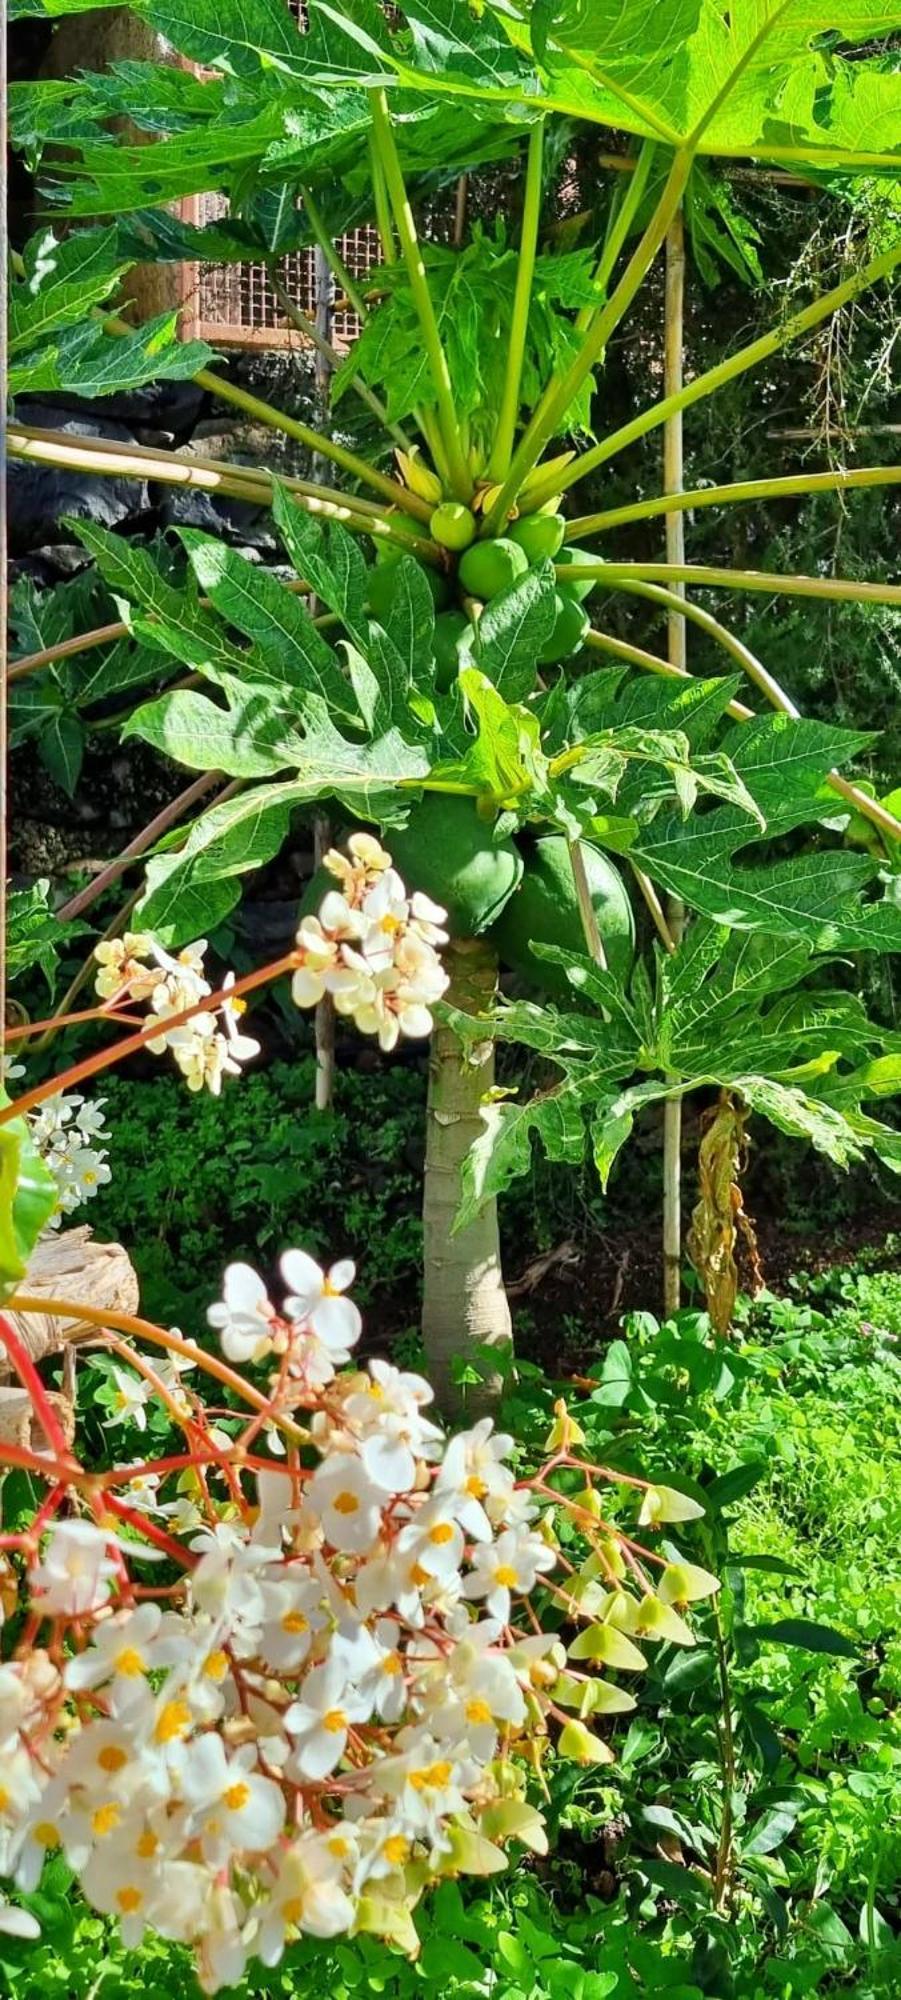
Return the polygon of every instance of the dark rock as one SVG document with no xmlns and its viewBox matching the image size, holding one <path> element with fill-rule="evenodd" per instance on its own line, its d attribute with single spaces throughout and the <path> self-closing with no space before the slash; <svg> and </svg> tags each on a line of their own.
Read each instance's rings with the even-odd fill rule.
<svg viewBox="0 0 901 2000">
<path fill-rule="evenodd" d="M 85 471 L 67 470 L 31 461 L 10 459 L 7 469 L 7 498 L 11 556 L 45 545 L 58 543 L 60 518 L 67 513 L 113 528 L 148 510 L 149 492 L 145 481 L 116 476 L 97 476 Z M 119 423 L 69 413 L 61 403 L 40 403 L 21 398 L 16 409 L 20 420 L 35 428 L 56 430 L 74 439 L 102 437 L 127 446 L 136 442 L 133 431 Z"/>
<path fill-rule="evenodd" d="M 116 435 L 109 425 L 126 424 L 136 437 L 142 430 L 165 431 L 177 442 L 184 442 L 190 437 L 204 407 L 206 392 L 189 379 L 184 381 L 163 380 L 102 397 L 84 398 L 62 392 L 54 398 L 55 407 L 72 415 L 94 420 L 98 426 L 93 435 Z M 24 396 L 19 399 L 19 414 L 24 422 L 39 423 L 44 420 L 30 414 L 30 397 Z"/>
</svg>

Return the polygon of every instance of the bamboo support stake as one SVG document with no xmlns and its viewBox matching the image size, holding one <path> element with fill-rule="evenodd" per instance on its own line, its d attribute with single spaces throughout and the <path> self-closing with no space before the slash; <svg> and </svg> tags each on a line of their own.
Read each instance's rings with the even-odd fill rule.
<svg viewBox="0 0 901 2000">
<path fill-rule="evenodd" d="M 901 464 L 791 475 L 736 482 L 675 493 L 670 490 L 647 500 L 572 519 L 565 529 L 565 541 L 580 543 L 585 536 L 608 532 L 618 527 L 672 512 L 694 511 L 708 507 L 815 495 L 819 493 L 898 484 L 901 480 Z"/>
<path fill-rule="evenodd" d="M 682 1224 L 681 1211 L 682 1099 L 676 1095 L 663 1101 L 663 1304 L 667 1316 L 679 1310 L 681 1299 Z M 664 393 L 667 398 L 677 397 L 683 383 L 685 254 L 683 213 L 680 207 L 671 223 L 666 237 L 664 359 Z M 673 410 L 663 429 L 664 488 L 668 493 L 681 491 L 683 483 L 683 434 L 681 410 Z M 667 659 L 681 673 L 687 672 L 686 621 L 671 608 L 667 621 Z M 671 511 L 665 518 L 667 562 L 680 566 L 685 560 L 684 513 Z M 680 898 L 669 896 L 666 902 L 666 926 L 677 948 L 685 925 L 685 907 Z M 685 583 L 677 585 L 679 596 L 685 597 Z"/>
<path fill-rule="evenodd" d="M 315 1007 L 314 1016 L 315 1074 L 314 1097 L 316 1110 L 326 1111 L 331 1108 L 334 1098 L 336 1022 L 334 1002 L 327 992 Z M 324 349 L 331 341 L 333 298 L 332 270 L 324 248 L 318 245 L 315 260 L 316 326 Z M 324 352 L 319 348 L 316 358 L 317 422 L 327 432 L 330 419 L 330 371 Z M 328 816 L 321 814 L 314 819 L 314 869 L 318 869 L 332 843 L 332 829 Z"/>
<path fill-rule="evenodd" d="M 860 270 L 803 309 L 794 312 L 767 333 L 683 386 L 677 394 L 677 408 L 683 411 L 807 333 L 870 286 L 889 276 L 901 260 L 901 246 L 894 246 L 871 259 Z M 530 490 L 530 504 L 536 506 L 568 489 L 653 428 L 660 427 L 671 413 L 671 398 L 664 397 L 574 460 L 562 476 L 557 474 L 546 488 L 538 484 Z"/>
</svg>

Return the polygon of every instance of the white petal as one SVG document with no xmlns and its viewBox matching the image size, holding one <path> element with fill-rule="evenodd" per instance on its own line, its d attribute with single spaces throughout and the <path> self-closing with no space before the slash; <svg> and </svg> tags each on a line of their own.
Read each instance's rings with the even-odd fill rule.
<svg viewBox="0 0 901 2000">
<path fill-rule="evenodd" d="M 355 1274 L 355 1264 L 353 1260 L 346 1258 L 337 1261 L 330 1269 L 328 1273 L 328 1282 L 335 1291 L 343 1293 L 348 1289 L 353 1282 Z"/>
<path fill-rule="evenodd" d="M 310 1316 L 310 1321 L 317 1338 L 333 1353 L 340 1352 L 354 1345 L 359 1338 L 362 1328 L 362 1318 L 358 1309 L 351 1301 L 343 1297 L 326 1297 L 317 1301 Z"/>
<path fill-rule="evenodd" d="M 278 1267 L 284 1281 L 296 1295 L 297 1303 L 312 1306 L 312 1302 L 321 1296 L 325 1277 L 316 1261 L 303 1250 L 286 1250 Z"/>
</svg>

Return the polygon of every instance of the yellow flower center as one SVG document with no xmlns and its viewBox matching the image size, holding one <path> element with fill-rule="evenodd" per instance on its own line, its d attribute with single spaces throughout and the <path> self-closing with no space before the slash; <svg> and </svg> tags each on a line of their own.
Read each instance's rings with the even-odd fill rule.
<svg viewBox="0 0 901 2000">
<path fill-rule="evenodd" d="M 329 1278 L 324 1277 L 322 1287 L 322 1296 L 334 1298 L 342 1296 L 340 1290 L 332 1284 Z"/>
<path fill-rule="evenodd" d="M 468 1722 L 473 1724 L 490 1723 L 492 1719 L 491 1709 L 485 1700 L 481 1698 L 473 1698 L 467 1703 L 465 1712 Z"/>
<path fill-rule="evenodd" d="M 249 1786 L 243 1782 L 237 1782 L 226 1790 L 223 1796 L 223 1802 L 229 1811 L 236 1812 L 243 1810 L 247 1806 L 251 1795 Z"/>
<path fill-rule="evenodd" d="M 430 1529 L 428 1538 L 431 1543 L 437 1546 L 445 1545 L 453 1539 L 454 1531 L 453 1524 L 448 1522 L 438 1522 Z"/>
<path fill-rule="evenodd" d="M 144 1660 L 136 1648 L 129 1647 L 124 1649 L 116 1658 L 114 1663 L 117 1672 L 126 1677 L 138 1677 L 144 1672 Z"/>
<path fill-rule="evenodd" d="M 298 1610 L 287 1611 L 280 1621 L 282 1630 L 289 1634 L 299 1634 L 309 1630 L 309 1622 L 302 1612 Z"/>
<path fill-rule="evenodd" d="M 487 1492 L 487 1485 L 478 1475 L 473 1474 L 465 1482 L 466 1491 L 477 1500 L 481 1500 Z"/>
<path fill-rule="evenodd" d="M 350 1491 L 344 1490 L 337 1495 L 333 1503 L 334 1510 L 344 1517 L 354 1514 L 359 1509 L 360 1503 L 358 1496 Z"/>
<path fill-rule="evenodd" d="M 202 1670 L 205 1677 L 209 1678 L 215 1682 L 220 1682 L 225 1676 L 228 1670 L 228 1658 L 224 1651 L 215 1650 L 207 1657 Z"/>
<path fill-rule="evenodd" d="M 4 1786 L 0 1786 L 0 1812 L 6 1812 L 9 1808 L 12 1802 L 12 1797 L 8 1789 Z"/>
<path fill-rule="evenodd" d="M 327 1842 L 329 1852 L 338 1858 L 343 1858 L 349 1853 L 349 1842 L 339 1834 L 334 1834 Z"/>
<path fill-rule="evenodd" d="M 295 1926 L 301 1924 L 304 1906 L 302 1896 L 294 1896 L 286 1899 L 282 1905 L 282 1915 L 286 1925 Z"/>
<path fill-rule="evenodd" d="M 60 1846 L 60 1836 L 57 1827 L 49 1821 L 41 1821 L 33 1828 L 33 1840 L 46 1851 L 52 1851 Z"/>
<path fill-rule="evenodd" d="M 104 1837 L 115 1829 L 121 1818 L 121 1808 L 116 1802 L 110 1802 L 94 1810 L 91 1823 L 93 1832 L 99 1837 Z"/>
<path fill-rule="evenodd" d="M 402 1672 L 402 1663 L 399 1656 L 395 1651 L 386 1655 L 381 1663 L 381 1671 L 389 1677 L 395 1677 Z"/>
<path fill-rule="evenodd" d="M 97 1761 L 100 1768 L 109 1774 L 114 1774 L 123 1768 L 128 1761 L 126 1752 L 120 1745 L 110 1744 L 103 1747 L 98 1754 Z"/>
<path fill-rule="evenodd" d="M 510 1589 L 516 1588 L 518 1580 L 516 1571 L 512 1566 L 501 1564 L 496 1569 L 494 1573 L 496 1583 L 500 1586 Z"/>
<path fill-rule="evenodd" d="M 347 1726 L 347 1718 L 345 1712 L 339 1708 L 332 1708 L 324 1714 L 322 1720 L 322 1727 L 330 1733 L 339 1733 L 345 1730 Z"/>
<path fill-rule="evenodd" d="M 116 1891 L 116 1903 L 123 1914 L 133 1914 L 139 1910 L 144 1900 L 143 1893 L 136 1885 L 128 1885 Z"/>
<path fill-rule="evenodd" d="M 139 1838 L 136 1844 L 136 1854 L 143 1859 L 150 1859 L 157 1853 L 160 1844 L 156 1835 L 148 1829 Z"/>
<path fill-rule="evenodd" d="M 190 1726 L 191 1718 L 188 1702 L 183 1697 L 176 1697 L 165 1704 L 160 1713 L 154 1731 L 155 1740 L 164 1744 L 175 1740 L 186 1733 Z"/>
<path fill-rule="evenodd" d="M 452 1764 L 444 1759 L 411 1772 L 409 1782 L 416 1791 L 441 1790 L 448 1784 L 452 1770 Z"/>
<path fill-rule="evenodd" d="M 414 1563 L 410 1571 L 410 1579 L 413 1584 L 421 1588 L 429 1584 L 432 1580 L 428 1571 L 422 1568 L 420 1564 Z"/>
<path fill-rule="evenodd" d="M 383 1853 L 386 1860 L 393 1866 L 403 1865 L 407 1860 L 410 1850 L 410 1845 L 404 1836 L 397 1834 L 386 1839 L 383 1848 Z"/>
</svg>

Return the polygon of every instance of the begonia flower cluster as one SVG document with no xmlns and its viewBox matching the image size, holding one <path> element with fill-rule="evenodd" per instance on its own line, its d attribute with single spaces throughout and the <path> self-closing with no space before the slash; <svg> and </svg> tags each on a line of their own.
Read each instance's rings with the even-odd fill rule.
<svg viewBox="0 0 901 2000">
<path fill-rule="evenodd" d="M 7 1899 L 37 1890 L 47 1856 L 62 1852 L 92 1907 L 116 1918 L 129 1945 L 148 1928 L 192 1948 L 205 1991 L 237 1982 L 252 1954 L 274 1967 L 293 1938 L 369 1930 L 415 1952 L 414 1908 L 427 1886 L 443 1877 L 501 1869 L 512 1840 L 544 1852 L 546 1840 L 529 1784 L 551 1744 L 582 1762 L 610 1761 L 613 1751 L 587 1722 L 635 1706 L 619 1677 L 642 1669 L 644 1641 L 694 1642 L 684 1608 L 717 1587 L 703 1569 L 653 1556 L 663 1574 L 652 1586 L 645 1552 L 602 1509 L 597 1477 L 574 1453 L 579 1431 L 560 1404 L 541 1473 L 516 1477 L 512 1441 L 484 1417 L 449 1439 L 433 1416 L 431 1388 L 421 1375 L 378 1360 L 347 1367 L 362 1330 L 347 1260 L 326 1271 L 297 1248 L 282 1256 L 280 1300 L 249 1265 L 232 1265 L 210 1315 L 218 1356 L 158 1328 L 163 1357 L 132 1349 L 136 1380 L 158 1387 L 183 1432 L 183 1451 L 97 1475 L 67 1457 L 47 1460 L 47 1499 L 33 1528 L 4 1534 L 0 1587 L 7 1636 L 0 1662 L 0 1873 L 8 1882 L 5 1927 L 29 1936 L 33 1917 Z M 633 1479 L 613 1490 L 616 1506 L 638 1486 L 646 1530 L 701 1512 L 687 1497 Z M 216 1369 L 215 1411 L 180 1377 Z M 261 1455 L 267 1429 L 281 1433 L 283 1458 Z M 554 1524 L 569 1518 L 564 1562 Z"/>
<path fill-rule="evenodd" d="M 148 1038 L 145 1045 L 153 1055 L 170 1052 L 192 1092 L 207 1088 L 214 1095 L 220 1095 L 224 1076 L 241 1074 L 242 1065 L 260 1053 L 260 1044 L 239 1030 L 239 1021 L 244 1009 L 243 999 L 227 997 L 214 1008 L 206 1009 L 197 1005 L 214 991 L 204 973 L 205 938 L 195 941 L 173 955 L 149 933 L 126 933 L 123 937 L 105 940 L 95 947 L 94 956 L 100 968 L 95 983 L 98 996 L 112 1007 L 144 1003 L 160 1024 L 159 1034 Z M 187 1021 L 172 1020 L 188 1008 L 197 1009 Z M 224 988 L 234 985 L 234 974 L 225 975 Z"/>
<path fill-rule="evenodd" d="M 334 848 L 324 856 L 324 865 L 340 885 L 325 894 L 317 914 L 304 917 L 297 933 L 298 968 L 291 983 L 294 1001 L 301 1009 L 316 1006 L 328 994 L 339 1014 L 351 1017 L 361 1033 L 377 1036 L 381 1049 L 391 1051 L 401 1037 L 428 1037 L 434 1024 L 431 1009 L 449 985 L 436 948 L 448 942 L 446 911 L 420 891 L 409 894 L 386 849 L 371 835 L 359 831 L 349 837 L 346 854 Z"/>
</svg>

